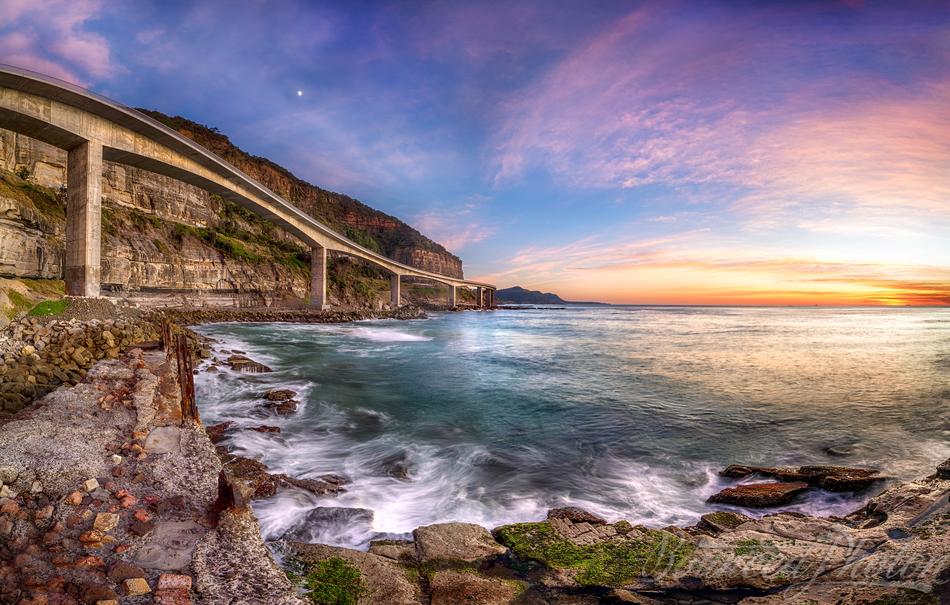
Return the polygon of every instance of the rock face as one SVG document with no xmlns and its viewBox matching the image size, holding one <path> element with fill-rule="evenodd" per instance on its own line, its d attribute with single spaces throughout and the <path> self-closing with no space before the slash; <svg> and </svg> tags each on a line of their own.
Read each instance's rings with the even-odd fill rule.
<svg viewBox="0 0 950 605">
<path fill-rule="evenodd" d="M 718 503 L 749 507 L 764 507 L 775 506 L 788 503 L 795 496 L 807 490 L 809 485 L 803 482 L 772 482 L 768 483 L 746 484 L 724 489 L 706 500 L 711 503 Z"/>
<path fill-rule="evenodd" d="M 267 304 L 276 299 L 307 296 L 308 282 L 306 261 L 293 256 L 306 253 L 306 247 L 292 237 L 275 230 L 261 231 L 223 200 L 200 189 L 142 169 L 105 162 L 102 186 L 104 214 L 102 264 L 103 287 L 133 296 L 161 296 L 170 301 L 183 302 L 182 293 L 191 290 L 242 305 Z M 61 278 L 64 237 L 64 204 L 54 199 L 65 179 L 65 152 L 44 143 L 0 129 L 0 170 L 22 174 L 48 192 L 0 184 L 0 274 L 22 277 Z M 171 119 L 178 130 L 208 147 L 318 219 L 357 241 L 409 265 L 461 278 L 461 260 L 404 223 L 348 197 L 323 190 L 303 182 L 284 169 L 233 147 L 226 138 L 187 120 Z M 245 238 L 246 232 L 272 240 L 272 255 L 255 243 L 255 237 Z M 200 229 L 214 229 L 228 236 L 209 242 Z M 258 262 L 260 256 L 272 256 L 275 262 Z M 235 238 L 242 249 L 233 255 Z M 171 120 L 160 114 L 151 114 L 161 120 Z"/>
</svg>

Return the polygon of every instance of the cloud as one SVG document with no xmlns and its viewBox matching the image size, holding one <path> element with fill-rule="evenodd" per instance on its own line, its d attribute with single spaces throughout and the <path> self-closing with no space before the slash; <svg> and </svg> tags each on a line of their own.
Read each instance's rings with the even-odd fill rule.
<svg viewBox="0 0 950 605">
<path fill-rule="evenodd" d="M 478 277 L 502 285 L 519 285 L 536 289 L 553 289 L 566 298 L 605 300 L 611 302 L 670 304 L 810 304 L 855 305 L 950 305 L 950 268 L 928 264 L 867 262 L 862 260 L 829 260 L 816 257 L 782 255 L 781 250 L 736 248 L 726 239 L 710 237 L 702 229 L 663 236 L 622 242 L 608 241 L 599 236 L 586 237 L 560 246 L 525 248 L 514 255 L 502 270 Z"/>
<path fill-rule="evenodd" d="M 494 226 L 486 225 L 480 217 L 483 215 L 483 203 L 488 199 L 484 196 L 476 195 L 469 199 L 475 200 L 457 208 L 425 211 L 416 215 L 413 220 L 413 225 L 427 236 L 441 244 L 453 253 L 458 253 L 468 246 L 485 240 L 492 236 L 496 230 Z"/>
<path fill-rule="evenodd" d="M 110 78 L 120 71 L 120 67 L 112 59 L 109 44 L 104 37 L 88 29 L 88 23 L 100 17 L 101 3 L 95 0 L 53 0 L 39 3 L 23 0 L 0 0 L 0 12 L 4 17 L 4 23 L 0 27 L 0 62 L 40 72 L 81 85 L 87 85 L 87 78 L 102 79 Z"/>
<path fill-rule="evenodd" d="M 857 217 L 887 225 L 896 213 L 925 223 L 935 214 L 950 218 L 950 70 L 950 51 L 920 41 L 947 36 L 947 29 L 903 13 L 904 28 L 891 28 L 885 13 L 857 28 L 852 21 L 836 35 L 833 20 L 810 22 L 807 6 L 786 15 L 779 6 L 725 17 L 715 10 L 697 9 L 695 18 L 673 5 L 648 4 L 634 11 L 576 49 L 506 103 L 504 117 L 493 138 L 495 184 L 502 187 L 519 180 L 533 168 L 543 168 L 565 187 L 600 190 L 639 189 L 659 184 L 718 207 L 752 229 L 784 228 L 806 214 L 811 221 L 800 223 L 801 229 L 833 217 L 843 224 Z M 901 62 L 887 70 L 856 69 L 855 55 L 866 61 Z"/>
</svg>

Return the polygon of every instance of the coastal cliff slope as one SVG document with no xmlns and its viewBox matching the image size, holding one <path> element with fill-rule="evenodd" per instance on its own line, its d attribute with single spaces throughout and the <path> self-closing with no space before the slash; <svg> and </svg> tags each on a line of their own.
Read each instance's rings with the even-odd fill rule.
<svg viewBox="0 0 950 605">
<path fill-rule="evenodd" d="M 239 206 L 187 184 L 137 168 L 105 162 L 103 180 L 102 279 L 104 292 L 161 305 L 192 303 L 251 306 L 303 303 L 308 293 L 310 250 L 303 243 Z M 64 177 L 65 153 L 61 150 L 16 133 L 0 129 L 0 277 L 18 281 L 0 285 L 0 303 L 9 318 L 36 300 L 49 297 L 19 280 L 60 280 L 62 273 L 65 221 Z M 221 155 L 325 223 L 359 243 L 403 262 L 423 269 L 461 277 L 462 261 L 406 224 L 347 196 L 323 190 L 297 179 L 290 172 L 265 159 L 254 157 L 231 145 L 224 135 L 182 118 L 170 118 L 151 112 Z M 342 306 L 376 308 L 389 301 L 389 275 L 383 271 L 332 253 L 328 276 L 331 303 Z M 433 286 L 414 288 L 406 283 L 403 294 L 415 303 L 445 297 Z"/>
</svg>

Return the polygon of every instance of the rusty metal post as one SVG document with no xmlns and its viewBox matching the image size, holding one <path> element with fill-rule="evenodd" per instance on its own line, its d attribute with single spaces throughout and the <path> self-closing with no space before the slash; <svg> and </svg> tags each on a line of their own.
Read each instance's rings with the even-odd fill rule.
<svg viewBox="0 0 950 605">
<path fill-rule="evenodd" d="M 160 335 L 161 341 L 162 350 L 169 351 L 173 344 L 172 339 L 172 330 L 171 323 L 168 321 L 163 319 L 160 326 L 161 331 Z"/>
<path fill-rule="evenodd" d="M 188 337 L 184 334 L 178 334 L 176 338 L 175 351 L 179 376 L 179 380 L 181 395 L 181 403 L 182 425 L 190 423 L 201 424 L 196 405 L 192 356 L 189 346 Z"/>
</svg>

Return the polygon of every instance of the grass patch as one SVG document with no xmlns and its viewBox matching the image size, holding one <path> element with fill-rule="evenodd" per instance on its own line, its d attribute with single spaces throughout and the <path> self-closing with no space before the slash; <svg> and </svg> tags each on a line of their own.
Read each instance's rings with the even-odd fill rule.
<svg viewBox="0 0 950 605">
<path fill-rule="evenodd" d="M 362 580 L 362 575 L 359 569 L 341 557 L 332 557 L 323 561 L 307 566 L 305 575 L 293 577 L 304 589 L 309 600 L 316 605 L 356 605 L 360 597 L 367 592 Z"/>
<path fill-rule="evenodd" d="M 0 194 L 14 199 L 22 203 L 32 204 L 40 213 L 49 220 L 65 220 L 66 209 L 64 200 L 53 190 L 5 173 L 0 180 Z"/>
<path fill-rule="evenodd" d="M 39 294 L 52 297 L 60 297 L 65 295 L 65 284 L 64 280 L 56 279 L 42 279 L 20 278 L 20 281 L 33 291 Z"/>
<path fill-rule="evenodd" d="M 11 289 L 6 291 L 7 296 L 13 307 L 5 311 L 8 319 L 12 319 L 21 312 L 30 308 L 32 304 L 30 300 L 26 298 L 23 294 Z"/>
<path fill-rule="evenodd" d="M 578 570 L 576 578 L 580 584 L 590 586 L 620 586 L 641 575 L 653 575 L 681 568 L 687 561 L 695 549 L 693 545 L 668 532 L 661 530 L 648 530 L 632 538 L 589 545 L 578 545 L 560 536 L 548 522 L 511 524 L 498 529 L 497 534 L 498 541 L 507 546 L 520 558 L 535 560 L 550 568 Z"/>
<path fill-rule="evenodd" d="M 734 549 L 734 553 L 739 556 L 756 556 L 765 553 L 765 549 L 759 541 L 754 539 L 747 539 L 745 540 L 740 540 L 736 545 Z"/>
<path fill-rule="evenodd" d="M 68 300 L 64 299 L 58 300 L 50 300 L 42 301 L 34 306 L 28 313 L 29 316 L 34 317 L 45 317 L 59 315 L 63 313 L 68 308 Z"/>
</svg>

